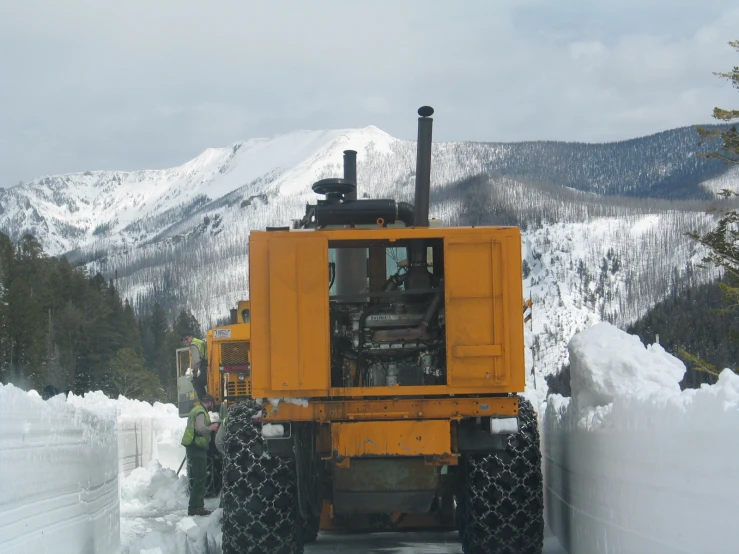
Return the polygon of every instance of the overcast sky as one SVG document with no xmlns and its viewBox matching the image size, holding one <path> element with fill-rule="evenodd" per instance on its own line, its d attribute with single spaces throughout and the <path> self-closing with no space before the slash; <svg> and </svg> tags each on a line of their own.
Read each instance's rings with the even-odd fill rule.
<svg viewBox="0 0 739 554">
<path fill-rule="evenodd" d="M 513 141 L 546 139 L 597 142 L 627 139 L 685 125 L 710 122 L 713 107 L 739 108 L 738 91 L 712 73 L 739 65 L 739 55 L 726 43 L 739 38 L 739 5 L 736 0 L 473 0 L 281 1 L 125 0 L 117 3 L 94 0 L 0 0 L 0 187 L 43 175 L 99 169 L 171 168 L 190 159 L 206 148 L 303 129 L 333 129 L 374 125 L 399 138 L 415 139 L 417 107 L 428 103 L 435 108 L 435 141 Z"/>
</svg>

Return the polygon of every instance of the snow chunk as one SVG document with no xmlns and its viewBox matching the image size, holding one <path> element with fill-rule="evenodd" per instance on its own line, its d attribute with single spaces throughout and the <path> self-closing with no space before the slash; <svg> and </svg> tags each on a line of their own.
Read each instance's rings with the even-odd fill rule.
<svg viewBox="0 0 739 554">
<path fill-rule="evenodd" d="M 738 442 L 726 439 L 739 434 L 739 376 L 727 369 L 720 374 L 717 384 L 681 391 L 678 384 L 685 371 L 684 365 L 657 345 L 645 346 L 637 339 L 604 322 L 577 334 L 570 343 L 573 399 L 550 394 L 542 424 L 542 456 L 546 487 L 546 520 L 564 547 L 571 553 L 603 554 L 615 552 L 642 552 L 712 554 L 725 551 L 732 542 L 733 516 L 739 477 L 733 465 L 739 454 Z"/>
<path fill-rule="evenodd" d="M 268 398 L 267 400 L 272 406 L 276 408 L 280 402 L 284 402 L 290 404 L 297 405 L 302 407 L 307 408 L 309 404 L 308 399 L 304 398 Z"/>
<path fill-rule="evenodd" d="M 187 479 L 184 475 L 178 478 L 174 470 L 163 468 L 158 461 L 154 460 L 145 468 L 140 467 L 133 470 L 130 475 L 122 480 L 121 489 L 121 513 L 129 517 L 134 515 L 158 513 L 166 514 L 174 510 L 187 508 L 189 497 Z"/>
<path fill-rule="evenodd" d="M 280 424 L 272 424 L 268 423 L 263 425 L 262 429 L 262 433 L 263 437 L 280 437 L 284 436 L 284 426 Z"/>
<path fill-rule="evenodd" d="M 685 366 L 680 360 L 669 354 L 659 345 L 655 344 L 645 347 L 639 338 L 628 334 L 607 323 L 603 322 L 593 326 L 576 335 L 569 344 L 572 395 L 577 401 L 579 406 L 604 406 L 612 402 L 616 397 L 629 395 L 647 397 L 655 395 L 680 393 L 679 384 L 685 372 Z"/>
<path fill-rule="evenodd" d="M 510 418 L 491 418 L 491 434 L 514 433 L 518 432 L 518 421 L 516 417 L 512 417 Z"/>
</svg>

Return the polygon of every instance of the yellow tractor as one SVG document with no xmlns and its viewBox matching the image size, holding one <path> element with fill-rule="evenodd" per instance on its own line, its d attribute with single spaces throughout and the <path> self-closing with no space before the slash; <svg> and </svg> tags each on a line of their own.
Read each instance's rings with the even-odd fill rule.
<svg viewBox="0 0 739 554">
<path fill-rule="evenodd" d="M 312 190 L 323 197 L 290 226 L 251 232 L 249 246 L 251 319 L 251 344 L 248 398 L 229 399 L 223 477 L 223 553 L 301 554 L 304 544 L 316 540 L 319 528 L 388 529 L 412 526 L 457 526 L 465 554 L 540 554 L 543 544 L 543 499 L 537 419 L 531 405 L 520 396 L 525 384 L 520 230 L 515 227 L 429 227 L 432 108 L 419 108 L 415 204 L 386 199 L 357 199 L 356 152 L 344 152 L 344 178 L 318 180 Z M 222 372 L 227 388 L 238 377 Z"/>
</svg>

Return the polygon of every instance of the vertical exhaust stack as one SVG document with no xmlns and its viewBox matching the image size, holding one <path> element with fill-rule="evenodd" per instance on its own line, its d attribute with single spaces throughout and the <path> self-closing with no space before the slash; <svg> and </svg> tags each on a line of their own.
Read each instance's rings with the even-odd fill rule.
<svg viewBox="0 0 739 554">
<path fill-rule="evenodd" d="M 353 183 L 356 187 L 357 183 L 357 173 L 356 166 L 357 152 L 353 150 L 346 150 L 343 152 L 344 174 L 344 179 Z M 354 192 L 345 194 L 343 199 L 350 200 L 357 200 L 356 188 L 355 188 Z"/>
<path fill-rule="evenodd" d="M 366 248 L 341 248 L 336 250 L 336 294 L 341 295 L 359 294 L 367 292 L 367 261 Z M 357 152 L 353 150 L 347 150 L 343 152 L 344 174 L 344 179 L 354 184 L 356 189 L 352 192 L 344 194 L 344 201 L 350 203 L 357 200 L 356 186 L 357 182 L 357 173 L 356 166 Z"/>
<path fill-rule="evenodd" d="M 415 192 L 415 227 L 429 227 L 430 182 L 431 158 L 432 154 L 432 132 L 433 120 L 430 116 L 435 112 L 431 106 L 424 106 L 418 109 L 419 116 L 418 123 L 417 154 L 417 158 Z"/>
<path fill-rule="evenodd" d="M 431 106 L 422 106 L 419 110 L 417 148 L 417 158 L 415 192 L 414 227 L 429 227 L 430 179 L 432 144 L 432 132 L 433 120 L 430 116 L 435 112 Z M 413 242 L 410 249 L 410 261 L 407 280 L 407 288 L 416 289 L 430 287 L 431 276 L 427 269 L 427 250 L 425 241 L 420 239 Z"/>
</svg>

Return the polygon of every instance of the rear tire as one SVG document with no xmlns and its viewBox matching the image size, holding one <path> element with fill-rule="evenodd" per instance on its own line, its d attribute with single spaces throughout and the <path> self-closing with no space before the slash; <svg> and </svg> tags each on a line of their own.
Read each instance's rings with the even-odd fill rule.
<svg viewBox="0 0 739 554">
<path fill-rule="evenodd" d="M 464 480 L 463 509 L 459 512 L 463 522 L 460 526 L 464 554 L 541 554 L 543 547 L 544 524 L 543 517 L 543 483 L 538 429 L 536 415 L 530 403 L 521 397 L 519 412 L 519 432 L 509 437 L 506 450 L 483 454 L 465 455 L 463 462 Z"/>
<path fill-rule="evenodd" d="M 223 537 L 222 544 L 224 554 L 303 554 L 303 546 L 298 509 L 297 478 L 294 459 L 270 456 L 261 431 L 261 425 L 252 419 L 260 413 L 260 407 L 251 402 L 242 402 L 230 409 L 225 446 L 223 484 L 223 518 L 222 523 Z"/>
</svg>

